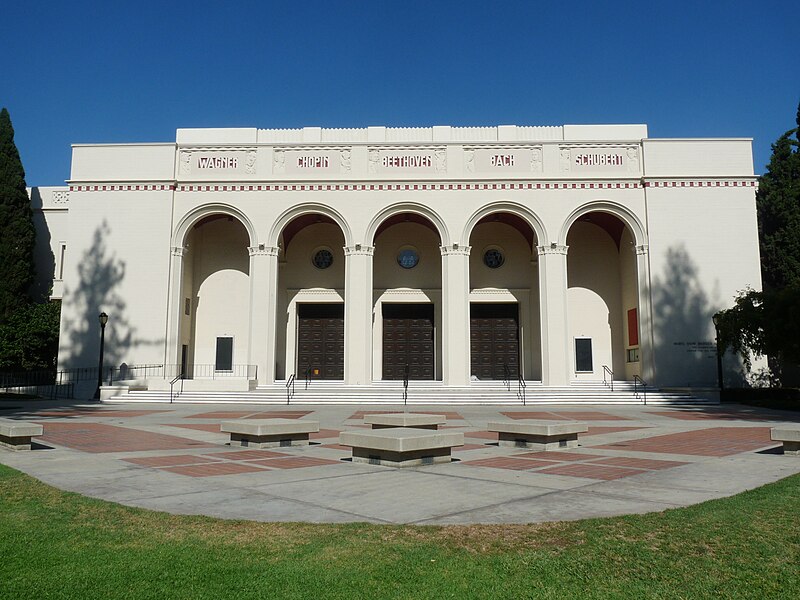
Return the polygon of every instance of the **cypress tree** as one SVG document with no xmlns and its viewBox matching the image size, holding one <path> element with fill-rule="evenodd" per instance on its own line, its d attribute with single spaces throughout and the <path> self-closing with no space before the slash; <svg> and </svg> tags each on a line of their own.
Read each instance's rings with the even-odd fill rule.
<svg viewBox="0 0 800 600">
<path fill-rule="evenodd" d="M 14 132 L 8 110 L 3 107 L 0 111 L 0 323 L 5 323 L 15 311 L 27 305 L 29 301 L 28 290 L 34 279 L 34 265 L 33 254 L 35 242 L 35 231 L 32 219 L 32 211 L 26 188 L 24 171 L 14 139 Z"/>
<path fill-rule="evenodd" d="M 765 290 L 779 290 L 791 285 L 800 283 L 800 150 L 800 106 L 799 104 L 796 120 L 798 127 L 783 134 L 772 146 L 773 151 L 766 173 L 760 177 L 757 202 L 763 282 Z"/>
</svg>

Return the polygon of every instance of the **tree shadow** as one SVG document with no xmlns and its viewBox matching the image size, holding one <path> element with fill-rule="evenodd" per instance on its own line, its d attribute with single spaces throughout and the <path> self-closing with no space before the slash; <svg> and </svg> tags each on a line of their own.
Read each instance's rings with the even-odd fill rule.
<svg viewBox="0 0 800 600">
<path fill-rule="evenodd" d="M 720 303 L 714 298 L 710 298 L 699 275 L 698 268 L 684 245 L 668 248 L 664 271 L 652 279 L 652 291 L 654 342 L 654 353 L 656 368 L 656 384 L 662 387 L 717 387 L 716 344 L 712 318 Z M 728 360 L 723 374 L 727 385 L 742 382 L 741 370 L 735 360 Z"/>
<path fill-rule="evenodd" d="M 68 350 L 64 364 L 59 364 L 59 368 L 89 367 L 97 364 L 99 356 L 100 333 L 99 314 L 103 311 L 110 316 L 105 331 L 104 365 L 115 365 L 122 361 L 131 347 L 136 330 L 128 321 L 125 314 L 126 302 L 117 289 L 125 277 L 126 263 L 114 255 L 109 255 L 106 240 L 112 232 L 106 220 L 94 232 L 91 245 L 82 256 L 78 264 L 78 283 L 64 298 L 65 309 L 62 314 L 78 316 L 63 318 L 62 332 L 68 332 Z"/>
<path fill-rule="evenodd" d="M 30 192 L 31 207 L 33 211 L 33 220 L 36 233 L 36 243 L 34 249 L 34 261 L 36 272 L 34 282 L 29 291 L 32 301 L 39 303 L 48 301 L 55 276 L 55 259 L 51 246 L 51 233 L 46 219 L 43 212 L 43 201 L 38 187 L 31 187 Z"/>
</svg>

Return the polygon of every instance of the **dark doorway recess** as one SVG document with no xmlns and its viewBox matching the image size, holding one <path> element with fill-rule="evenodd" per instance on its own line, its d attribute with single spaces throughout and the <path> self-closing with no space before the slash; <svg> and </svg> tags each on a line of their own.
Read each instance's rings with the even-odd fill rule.
<svg viewBox="0 0 800 600">
<path fill-rule="evenodd" d="M 304 378 L 308 369 L 311 379 L 322 379 L 341 380 L 344 376 L 344 305 L 340 303 L 327 303 L 323 304 L 298 304 L 298 332 L 297 375 L 298 379 Z"/>
<path fill-rule="evenodd" d="M 434 376 L 434 308 L 432 304 L 383 304 L 383 370 L 382 379 L 387 380 L 404 380 L 406 364 L 410 380 L 432 380 Z"/>
<path fill-rule="evenodd" d="M 502 380 L 506 378 L 506 366 L 511 379 L 518 379 L 520 357 L 519 344 L 518 305 L 514 303 L 475 303 L 470 305 L 471 374 L 481 380 Z"/>
</svg>

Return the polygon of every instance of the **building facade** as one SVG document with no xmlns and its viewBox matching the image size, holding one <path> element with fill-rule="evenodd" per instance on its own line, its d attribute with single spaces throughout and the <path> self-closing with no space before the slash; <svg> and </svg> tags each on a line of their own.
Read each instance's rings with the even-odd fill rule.
<svg viewBox="0 0 800 600">
<path fill-rule="evenodd" d="M 206 387 L 225 372 L 267 387 L 295 375 L 361 386 L 402 378 L 438 381 L 445 387 L 468 388 L 477 380 L 523 379 L 561 388 L 585 380 L 642 378 L 661 387 L 704 387 L 717 385 L 712 313 L 729 305 L 739 289 L 761 287 L 753 167 L 750 139 L 649 139 L 645 125 L 567 125 L 556 127 L 466 127 L 331 129 L 180 129 L 175 143 L 74 145 L 69 188 L 37 190 L 45 220 L 58 218 L 57 233 L 49 233 L 55 263 L 53 296 L 62 299 L 60 368 L 95 365 L 99 341 L 98 312 L 107 312 L 106 365 L 163 365 L 162 380 L 180 371 Z"/>
</svg>

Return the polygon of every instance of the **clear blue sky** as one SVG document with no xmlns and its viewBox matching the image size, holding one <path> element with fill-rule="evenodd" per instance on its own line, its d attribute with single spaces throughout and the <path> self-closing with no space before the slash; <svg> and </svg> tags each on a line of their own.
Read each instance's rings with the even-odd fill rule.
<svg viewBox="0 0 800 600">
<path fill-rule="evenodd" d="M 229 1 L 89 2 L 7 1 L 0 12 L 0 34 L 6 59 L 0 71 L 0 104 L 9 107 L 29 185 L 59 185 L 69 178 L 71 142 L 174 141 L 177 127 L 330 127 L 464 125 L 558 125 L 566 123 L 648 123 L 651 137 L 753 136 L 756 171 L 762 172 L 774 140 L 793 125 L 800 92 L 800 4 L 797 0 L 723 1 L 561 1 L 338 0 Z"/>
</svg>

